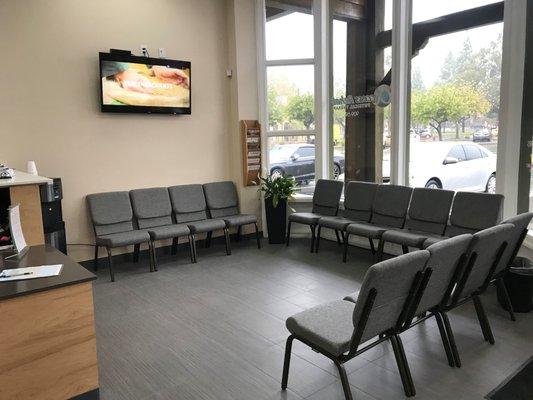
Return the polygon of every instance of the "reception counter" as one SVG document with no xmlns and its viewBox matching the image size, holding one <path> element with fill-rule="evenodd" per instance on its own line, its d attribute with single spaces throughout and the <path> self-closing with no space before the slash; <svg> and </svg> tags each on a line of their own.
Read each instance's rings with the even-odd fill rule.
<svg viewBox="0 0 533 400">
<path fill-rule="evenodd" d="M 31 246 L 21 260 L 7 262 L 4 268 L 12 268 L 56 264 L 64 264 L 60 276 L 9 282 L 0 282 L 0 399 L 27 399 L 52 400 L 67 399 L 90 400 L 99 398 L 98 367 L 97 362 L 92 283 L 96 276 L 61 252 L 48 245 Z"/>
</svg>

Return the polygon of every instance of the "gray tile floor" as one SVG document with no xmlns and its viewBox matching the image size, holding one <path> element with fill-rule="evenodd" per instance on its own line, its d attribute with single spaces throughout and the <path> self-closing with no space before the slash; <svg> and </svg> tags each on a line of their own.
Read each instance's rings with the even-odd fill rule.
<svg viewBox="0 0 533 400">
<path fill-rule="evenodd" d="M 215 241 L 212 249 L 199 249 L 199 264 L 190 264 L 185 248 L 180 248 L 179 256 L 159 256 L 159 272 L 149 274 L 146 257 L 137 264 L 123 263 L 116 266 L 116 282 L 110 284 L 106 268 L 101 269 L 94 287 L 101 399 L 159 399 L 246 400 L 301 399 L 317 400 L 344 399 L 334 365 L 327 359 L 295 341 L 288 392 L 281 392 L 280 385 L 285 340 L 288 334 L 283 321 L 292 314 L 318 304 L 339 298 L 358 289 L 372 258 L 368 250 L 352 248 L 348 264 L 341 263 L 340 250 L 334 242 L 321 241 L 321 254 L 309 254 L 307 240 L 297 238 L 290 247 L 267 244 L 259 251 L 252 240 L 234 244 L 232 256 L 225 256 L 222 242 Z M 452 369 L 447 365 L 436 326 L 431 320 L 402 335 L 419 399 L 481 399 L 533 354 L 533 314 L 519 314 L 514 324 L 495 302 L 495 293 L 493 289 L 483 297 L 497 342 L 493 347 L 483 341 L 473 308 L 467 304 L 450 315 L 463 361 L 462 369 Z M 386 343 L 346 363 L 355 399 L 402 399 L 403 391 L 390 346 Z"/>
</svg>

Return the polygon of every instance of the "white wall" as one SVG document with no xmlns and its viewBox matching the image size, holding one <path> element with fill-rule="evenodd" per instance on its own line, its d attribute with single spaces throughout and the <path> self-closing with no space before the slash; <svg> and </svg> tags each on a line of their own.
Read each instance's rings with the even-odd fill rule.
<svg viewBox="0 0 533 400">
<path fill-rule="evenodd" d="M 230 40 L 228 23 L 231 19 L 233 3 L 219 0 L 90 0 L 19 0 L 0 2 L 0 52 L 3 62 L 3 72 L 0 77 L 0 161 L 24 170 L 27 160 L 35 160 L 41 175 L 62 177 L 64 190 L 63 209 L 69 243 L 93 243 L 84 197 L 89 193 L 230 179 L 241 185 L 237 118 L 256 118 L 256 110 L 233 103 L 230 91 L 232 83 L 225 75 L 226 67 L 236 59 L 230 60 L 228 51 Z M 148 46 L 152 56 L 156 56 L 158 47 L 165 47 L 168 58 L 192 61 L 192 116 L 123 115 L 103 114 L 99 111 L 98 84 L 98 52 L 112 48 L 129 49 L 138 54 L 141 43 Z M 243 210 L 260 214 L 258 198 L 241 189 Z M 70 247 L 70 253 L 80 260 L 91 258 L 92 250 L 87 247 Z M 253 77 L 244 76 L 241 83 L 253 85 Z M 255 29 L 247 24 L 243 29 L 239 24 L 237 31 Z M 258 101 L 253 86 L 248 95 Z M 245 67 L 238 63 L 238 68 L 248 74 Z"/>
</svg>

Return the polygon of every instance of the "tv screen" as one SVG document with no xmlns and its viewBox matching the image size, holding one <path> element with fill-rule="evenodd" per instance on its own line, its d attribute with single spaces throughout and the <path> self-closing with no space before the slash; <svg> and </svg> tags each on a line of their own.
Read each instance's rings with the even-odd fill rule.
<svg viewBox="0 0 533 400">
<path fill-rule="evenodd" d="M 191 114 L 191 62 L 134 56 L 125 52 L 100 53 L 101 111 L 106 112 L 187 114 Z"/>
</svg>

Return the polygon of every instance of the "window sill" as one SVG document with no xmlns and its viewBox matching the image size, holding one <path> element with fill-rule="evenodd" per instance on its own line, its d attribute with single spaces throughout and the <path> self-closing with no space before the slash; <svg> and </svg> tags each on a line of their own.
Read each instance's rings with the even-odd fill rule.
<svg viewBox="0 0 533 400">
<path fill-rule="evenodd" d="M 312 196 L 310 195 L 295 194 L 292 199 L 288 202 L 290 203 L 312 203 Z M 342 207 L 344 203 L 344 196 L 342 196 L 339 202 L 339 203 Z M 533 245 L 533 235 L 532 237 L 532 247 Z"/>
<path fill-rule="evenodd" d="M 308 195 L 302 195 L 304 194 L 295 193 L 293 197 L 289 202 L 290 203 L 311 203 L 312 201 L 312 196 Z"/>
<path fill-rule="evenodd" d="M 524 240 L 523 245 L 524 246 L 530 250 L 533 250 L 533 232 L 530 230 L 529 230 L 527 235 Z"/>
</svg>

